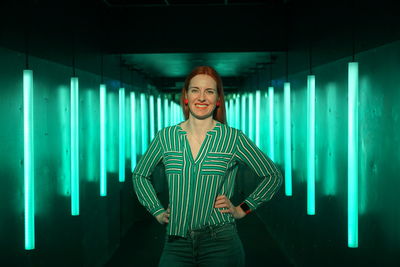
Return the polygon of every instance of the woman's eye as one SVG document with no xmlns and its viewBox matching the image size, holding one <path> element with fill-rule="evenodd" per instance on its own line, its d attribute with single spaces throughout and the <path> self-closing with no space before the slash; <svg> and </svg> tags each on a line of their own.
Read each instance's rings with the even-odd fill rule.
<svg viewBox="0 0 400 267">
<path fill-rule="evenodd" d="M 206 92 L 210 95 L 212 95 L 216 92 L 213 90 L 209 90 Z"/>
</svg>

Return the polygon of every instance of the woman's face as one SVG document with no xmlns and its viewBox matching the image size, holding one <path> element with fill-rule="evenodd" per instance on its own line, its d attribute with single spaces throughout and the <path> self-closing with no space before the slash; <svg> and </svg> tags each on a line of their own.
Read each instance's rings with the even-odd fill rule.
<svg viewBox="0 0 400 267">
<path fill-rule="evenodd" d="M 218 99 L 217 89 L 217 85 L 215 80 L 209 75 L 200 74 L 195 76 L 191 79 L 187 93 L 188 105 L 190 112 L 195 118 L 200 119 L 204 119 L 212 116 Z"/>
</svg>

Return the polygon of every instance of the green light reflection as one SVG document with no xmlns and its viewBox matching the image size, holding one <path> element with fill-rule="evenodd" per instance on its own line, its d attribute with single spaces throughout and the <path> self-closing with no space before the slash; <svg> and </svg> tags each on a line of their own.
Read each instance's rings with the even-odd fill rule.
<svg viewBox="0 0 400 267">
<path fill-rule="evenodd" d="M 58 178 L 59 176 L 57 187 L 57 193 L 62 196 L 69 196 L 71 188 L 70 177 L 71 172 L 70 165 L 70 133 L 70 95 L 70 91 L 67 85 L 57 87 L 58 99 L 58 105 L 57 103 L 59 117 L 58 120 L 59 120 L 60 132 L 59 130 L 61 145 L 61 167 L 58 171 L 59 173 Z"/>
</svg>

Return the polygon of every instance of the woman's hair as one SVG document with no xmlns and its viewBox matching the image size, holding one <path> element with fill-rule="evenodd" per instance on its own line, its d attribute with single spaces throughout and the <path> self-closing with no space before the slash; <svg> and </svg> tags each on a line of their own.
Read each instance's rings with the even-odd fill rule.
<svg viewBox="0 0 400 267">
<path fill-rule="evenodd" d="M 188 105 L 184 104 L 184 99 L 187 98 L 187 94 L 189 86 L 191 79 L 197 75 L 202 74 L 207 75 L 211 77 L 216 81 L 217 87 L 217 96 L 218 94 L 220 104 L 218 108 L 217 106 L 214 111 L 213 118 L 221 123 L 226 124 L 226 116 L 224 96 L 223 87 L 221 78 L 217 72 L 212 67 L 206 66 L 199 66 L 192 70 L 192 71 L 187 77 L 185 81 L 184 86 L 182 89 L 181 100 L 181 104 L 186 121 L 189 117 L 189 109 Z"/>
</svg>

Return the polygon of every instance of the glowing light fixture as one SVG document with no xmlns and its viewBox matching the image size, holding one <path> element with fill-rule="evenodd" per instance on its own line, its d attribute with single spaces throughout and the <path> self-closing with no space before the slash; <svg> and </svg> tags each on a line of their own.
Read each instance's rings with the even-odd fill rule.
<svg viewBox="0 0 400 267">
<path fill-rule="evenodd" d="M 161 98 L 159 94 L 157 97 L 157 129 L 158 131 L 162 129 L 162 109 Z"/>
<path fill-rule="evenodd" d="M 235 114 L 236 112 L 235 121 L 235 128 L 240 129 L 240 118 L 239 114 L 241 114 L 240 109 L 240 100 L 239 95 L 235 95 Z"/>
<path fill-rule="evenodd" d="M 229 100 L 229 108 L 230 106 L 229 113 L 229 123 L 231 127 L 236 127 L 235 124 L 235 117 L 234 115 L 235 107 L 233 98 L 231 97 Z"/>
<path fill-rule="evenodd" d="M 255 133 L 255 142 L 258 147 L 260 147 L 260 125 L 261 121 L 260 120 L 261 98 L 261 94 L 260 90 L 257 90 L 256 93 L 255 106 L 256 114 Z"/>
<path fill-rule="evenodd" d="M 249 110 L 249 119 L 248 117 L 249 123 L 249 129 L 248 133 L 250 138 L 253 142 L 255 141 L 254 134 L 254 100 L 253 102 L 254 96 L 253 98 L 254 94 L 252 93 L 251 93 L 249 95 L 249 106 L 248 104 Z"/>
<path fill-rule="evenodd" d="M 119 91 L 119 182 L 124 182 L 125 180 L 125 88 L 120 88 Z"/>
<path fill-rule="evenodd" d="M 106 156 L 106 85 L 104 84 L 100 84 L 100 196 L 105 196 L 106 194 L 107 173 Z"/>
<path fill-rule="evenodd" d="M 71 116 L 70 120 L 71 124 L 70 130 L 71 128 L 71 215 L 75 216 L 79 215 L 79 82 L 78 77 L 71 77 L 71 97 L 70 95 L 71 102 Z"/>
<path fill-rule="evenodd" d="M 150 114 L 149 118 L 150 126 L 150 140 L 152 140 L 154 138 L 155 134 L 155 118 L 154 101 L 154 97 L 155 96 L 151 95 L 149 97 L 149 106 Z"/>
<path fill-rule="evenodd" d="M 241 129 L 244 133 L 248 133 L 246 131 L 246 113 L 245 115 L 246 111 L 246 98 L 244 94 L 242 94 L 241 97 L 241 116 L 242 114 L 241 119 Z"/>
<path fill-rule="evenodd" d="M 146 152 L 148 144 L 148 122 L 147 117 L 148 119 L 148 114 L 147 110 L 148 108 L 146 100 L 146 95 L 143 93 L 141 93 L 140 96 L 141 107 L 141 111 L 142 135 L 142 155 Z"/>
<path fill-rule="evenodd" d="M 24 201 L 25 239 L 25 250 L 31 250 L 35 249 L 35 222 L 34 218 L 35 210 L 34 181 L 34 133 L 33 128 L 34 124 L 33 107 L 33 71 L 27 69 L 23 71 L 23 99 L 24 109 L 23 107 L 24 115 Z"/>
<path fill-rule="evenodd" d="M 275 157 L 274 148 L 274 87 L 270 86 L 268 89 L 269 107 L 269 156 L 273 162 Z"/>
<path fill-rule="evenodd" d="M 131 92 L 130 94 L 131 106 L 131 171 L 133 172 L 136 166 L 137 157 L 136 138 L 136 111 L 135 113 L 136 107 L 136 99 L 135 92 Z"/>
<path fill-rule="evenodd" d="M 169 110 L 168 99 L 166 98 L 164 98 L 164 127 L 166 127 L 170 125 L 169 116 Z"/>
<path fill-rule="evenodd" d="M 286 196 L 292 196 L 292 178 L 291 155 L 291 123 L 290 90 L 290 83 L 285 81 L 284 86 L 284 95 L 285 115 L 285 119 L 284 121 L 285 125 L 284 130 L 285 128 L 284 143 L 285 165 L 285 192 Z"/>
<path fill-rule="evenodd" d="M 350 62 L 348 66 L 348 247 L 353 248 L 358 248 L 358 62 Z"/>
<path fill-rule="evenodd" d="M 307 125 L 307 134 L 308 138 L 307 155 L 307 215 L 315 215 L 315 75 L 308 75 L 307 80 Z"/>
</svg>

